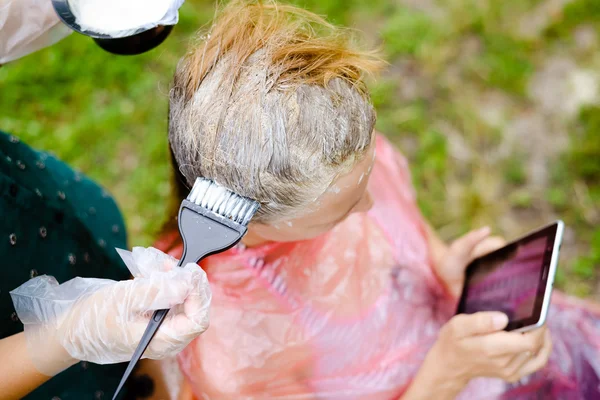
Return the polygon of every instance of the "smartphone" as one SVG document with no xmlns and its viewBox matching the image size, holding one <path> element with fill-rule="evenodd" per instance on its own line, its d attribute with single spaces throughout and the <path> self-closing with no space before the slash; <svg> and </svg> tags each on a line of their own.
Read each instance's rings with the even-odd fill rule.
<svg viewBox="0 0 600 400">
<path fill-rule="evenodd" d="M 456 314 L 464 313 L 469 314 L 482 311 L 502 311 L 508 316 L 509 322 L 505 330 L 524 332 L 540 327 L 545 323 L 549 307 L 554 279 L 558 262 L 564 227 L 564 223 L 559 220 L 530 233 L 497 250 L 476 259 L 467 267 L 465 283 Z"/>
</svg>

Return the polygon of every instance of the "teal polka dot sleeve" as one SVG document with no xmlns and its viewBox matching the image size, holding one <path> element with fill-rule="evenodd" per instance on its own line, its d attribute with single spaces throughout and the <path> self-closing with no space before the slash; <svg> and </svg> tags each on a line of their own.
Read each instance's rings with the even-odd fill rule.
<svg viewBox="0 0 600 400">
<path fill-rule="evenodd" d="M 75 171 L 52 155 L 34 150 L 13 136 L 0 132 L 0 211 L 3 216 L 0 220 L 0 250 L 3 261 L 0 271 L 0 339 L 22 331 L 23 327 L 14 311 L 9 292 L 27 280 L 38 275 L 49 274 L 63 282 L 77 276 L 103 278 L 116 280 L 129 279 L 129 274 L 114 248 L 127 248 L 126 232 L 122 216 L 115 202 L 107 192 L 82 174 Z M 24 399 L 32 400 L 103 399 L 109 396 L 116 387 L 125 368 L 124 364 L 100 366 L 89 363 L 79 363 L 51 380 Z"/>
</svg>

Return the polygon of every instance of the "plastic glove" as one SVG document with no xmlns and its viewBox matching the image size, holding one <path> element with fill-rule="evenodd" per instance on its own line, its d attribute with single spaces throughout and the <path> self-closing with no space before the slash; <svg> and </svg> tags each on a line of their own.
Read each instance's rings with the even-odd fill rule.
<svg viewBox="0 0 600 400">
<path fill-rule="evenodd" d="M 55 43 L 72 32 L 67 26 L 61 23 L 53 8 L 51 1 L 47 0 L 42 1 L 36 0 L 0 0 L 0 65 L 14 60 Z"/>
<path fill-rule="evenodd" d="M 182 268 L 175 267 L 176 260 L 153 248 L 134 248 L 132 252 L 118 251 L 134 276 L 134 280 L 118 281 L 90 278 L 75 278 L 60 285 L 53 277 L 43 275 L 32 279 L 10 293 L 19 317 L 24 324 L 27 343 L 33 363 L 40 372 L 52 376 L 81 360 L 104 364 L 129 361 L 138 344 L 154 310 L 167 308 L 171 310 L 144 354 L 144 358 L 161 359 L 178 353 L 196 337 L 208 328 L 211 293 L 205 272 L 195 264 L 189 264 Z"/>
</svg>

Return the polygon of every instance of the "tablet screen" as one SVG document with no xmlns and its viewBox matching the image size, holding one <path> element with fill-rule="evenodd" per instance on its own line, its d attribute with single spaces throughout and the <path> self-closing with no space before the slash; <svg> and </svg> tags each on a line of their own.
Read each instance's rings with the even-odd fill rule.
<svg viewBox="0 0 600 400">
<path fill-rule="evenodd" d="M 546 229 L 512 243 L 503 248 L 476 260 L 468 267 L 465 285 L 458 312 L 465 313 L 474 313 L 480 311 L 502 311 L 509 317 L 509 328 L 515 329 L 530 324 L 535 324 L 539 318 L 546 286 L 549 265 L 551 260 L 555 237 L 556 228 L 550 231 Z"/>
</svg>

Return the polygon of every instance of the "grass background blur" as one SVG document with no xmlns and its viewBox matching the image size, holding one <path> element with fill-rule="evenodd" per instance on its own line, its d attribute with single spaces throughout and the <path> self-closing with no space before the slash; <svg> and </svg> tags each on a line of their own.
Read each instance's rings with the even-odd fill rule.
<svg viewBox="0 0 600 400">
<path fill-rule="evenodd" d="M 387 134 L 410 159 L 422 210 L 447 240 L 469 229 L 486 223 L 509 239 L 560 216 L 568 226 L 557 283 L 572 294 L 597 297 L 600 260 L 600 112 L 599 93 L 600 49 L 600 2 L 596 0 L 370 0 L 299 0 L 295 3 L 328 17 L 333 22 L 361 30 L 367 43 L 382 46 L 390 66 L 371 87 L 378 114 L 378 129 Z M 127 219 L 131 245 L 150 245 L 164 219 L 169 191 L 170 167 L 167 160 L 167 97 L 171 76 L 194 31 L 208 22 L 214 11 L 214 2 L 188 0 L 181 9 L 180 22 L 169 39 L 155 51 L 136 57 L 117 57 L 104 52 L 88 38 L 73 34 L 55 46 L 0 68 L 0 129 L 14 134 L 35 147 L 50 151 L 107 187 L 116 197 Z"/>
</svg>

